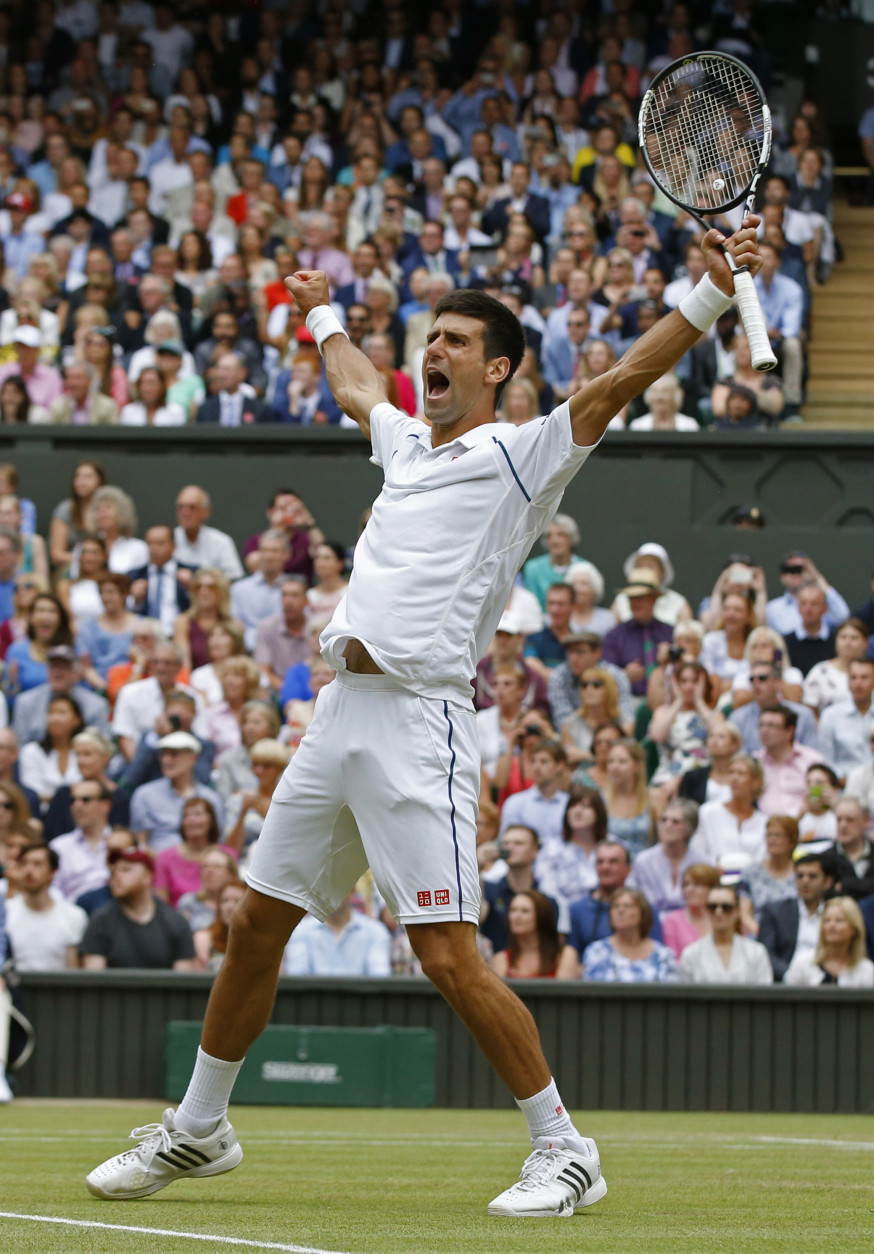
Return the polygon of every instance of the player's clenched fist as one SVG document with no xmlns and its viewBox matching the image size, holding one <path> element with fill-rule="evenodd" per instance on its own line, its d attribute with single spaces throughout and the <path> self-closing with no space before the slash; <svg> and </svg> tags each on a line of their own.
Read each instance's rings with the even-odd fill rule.
<svg viewBox="0 0 874 1254">
<path fill-rule="evenodd" d="M 285 279 L 285 286 L 305 316 L 314 308 L 321 305 L 328 305 L 330 301 L 329 289 L 327 277 L 322 271 L 299 271 Z"/>
</svg>

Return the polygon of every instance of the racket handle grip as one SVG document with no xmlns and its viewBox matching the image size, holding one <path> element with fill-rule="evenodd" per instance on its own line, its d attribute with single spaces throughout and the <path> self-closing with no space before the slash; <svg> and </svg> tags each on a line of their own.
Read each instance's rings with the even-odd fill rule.
<svg viewBox="0 0 874 1254">
<path fill-rule="evenodd" d="M 752 364 L 755 370 L 764 372 L 776 367 L 777 361 L 770 344 L 762 310 L 755 288 L 752 276 L 746 267 L 735 270 L 733 277 L 737 303 L 743 325 L 750 347 Z"/>
</svg>

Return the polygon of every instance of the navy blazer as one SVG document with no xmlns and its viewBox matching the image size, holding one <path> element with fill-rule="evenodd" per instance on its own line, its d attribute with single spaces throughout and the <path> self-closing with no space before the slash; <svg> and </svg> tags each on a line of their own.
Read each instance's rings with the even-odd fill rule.
<svg viewBox="0 0 874 1254">
<path fill-rule="evenodd" d="M 259 399 L 246 396 L 244 400 L 241 426 L 278 421 L 272 409 Z M 219 397 L 215 395 L 207 398 L 201 405 L 197 411 L 195 420 L 197 424 L 204 423 L 219 424 L 221 410 Z"/>
<path fill-rule="evenodd" d="M 547 198 L 530 193 L 526 196 L 523 212 L 538 240 L 542 242 L 550 232 L 550 203 Z M 503 240 L 508 227 L 511 199 L 507 198 L 495 202 L 482 218 L 482 230 L 491 235 L 499 231 Z"/>
<path fill-rule="evenodd" d="M 190 605 L 190 597 L 186 588 L 177 578 L 175 582 L 176 604 L 180 613 L 188 609 Z M 149 565 L 129 571 L 128 574 L 131 584 L 139 580 L 148 580 Z M 147 615 L 147 597 L 137 602 L 132 602 L 131 607 L 134 612 L 142 616 Z M 181 565 L 177 563 L 178 568 L 194 571 L 195 567 Z"/>
<path fill-rule="evenodd" d="M 775 982 L 780 982 L 793 958 L 797 944 L 799 923 L 799 901 L 793 898 L 766 904 L 762 907 L 758 940 L 767 948 L 773 969 Z"/>
<path fill-rule="evenodd" d="M 868 896 L 857 903 L 864 919 L 866 928 L 867 946 L 868 957 L 874 962 L 874 896 Z"/>
</svg>

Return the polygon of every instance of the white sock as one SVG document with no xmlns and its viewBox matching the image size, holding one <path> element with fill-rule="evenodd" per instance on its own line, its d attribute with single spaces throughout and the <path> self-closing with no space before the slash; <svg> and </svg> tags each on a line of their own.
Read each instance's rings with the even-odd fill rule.
<svg viewBox="0 0 874 1254">
<path fill-rule="evenodd" d="M 539 1137 L 562 1139 L 570 1143 L 572 1147 L 582 1149 L 585 1143 L 569 1117 L 559 1094 L 555 1082 L 552 1078 L 549 1085 L 540 1092 L 527 1099 L 515 1099 L 527 1121 L 532 1142 Z"/>
<path fill-rule="evenodd" d="M 226 1115 L 232 1090 L 243 1061 L 227 1061 L 215 1058 L 198 1048 L 196 1063 L 187 1091 L 174 1116 L 175 1127 L 193 1137 L 204 1137 L 210 1135 L 218 1126 Z"/>
</svg>

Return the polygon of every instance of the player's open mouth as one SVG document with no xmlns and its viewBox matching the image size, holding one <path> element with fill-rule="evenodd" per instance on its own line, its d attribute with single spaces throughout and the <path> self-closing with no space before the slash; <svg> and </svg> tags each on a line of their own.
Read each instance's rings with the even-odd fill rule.
<svg viewBox="0 0 874 1254">
<path fill-rule="evenodd" d="M 429 400 L 439 400 L 448 394 L 450 385 L 446 376 L 438 369 L 434 367 L 428 367 L 426 374 L 427 395 Z"/>
</svg>

